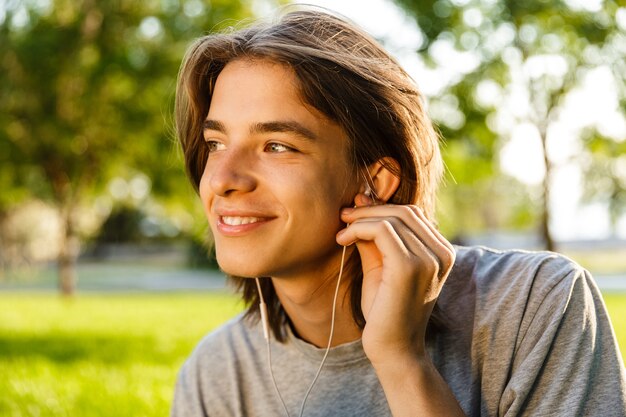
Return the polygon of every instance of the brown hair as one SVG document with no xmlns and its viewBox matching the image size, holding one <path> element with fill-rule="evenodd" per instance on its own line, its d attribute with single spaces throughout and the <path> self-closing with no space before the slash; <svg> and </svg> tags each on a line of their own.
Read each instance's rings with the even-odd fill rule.
<svg viewBox="0 0 626 417">
<path fill-rule="evenodd" d="M 229 33 L 213 34 L 199 38 L 188 50 L 180 70 L 177 88 L 175 111 L 176 129 L 183 150 L 187 172 L 197 191 L 208 155 L 203 138 L 203 122 L 209 110 L 214 85 L 222 69 L 230 62 L 237 59 L 263 59 L 289 66 L 295 72 L 303 100 L 343 128 L 348 138 L 352 169 L 362 169 L 383 158 L 393 158 L 399 166 L 390 165 L 386 167 L 401 179 L 399 187 L 390 200 L 393 204 L 415 204 L 422 208 L 429 218 L 433 220 L 436 190 L 443 170 L 437 134 L 425 112 L 423 99 L 412 79 L 374 39 L 351 23 L 324 11 L 307 9 L 288 12 L 272 24 L 260 23 Z M 270 280 L 262 280 L 262 287 L 268 307 L 271 327 L 277 340 L 284 340 L 284 325 L 287 320 Z M 366 324 L 360 307 L 362 275 L 360 271 L 360 260 L 356 251 L 350 262 L 351 269 L 358 272 L 352 281 L 350 295 L 354 319 L 361 328 Z M 231 276 L 248 307 L 247 317 L 258 318 L 258 296 L 254 280 Z"/>
</svg>

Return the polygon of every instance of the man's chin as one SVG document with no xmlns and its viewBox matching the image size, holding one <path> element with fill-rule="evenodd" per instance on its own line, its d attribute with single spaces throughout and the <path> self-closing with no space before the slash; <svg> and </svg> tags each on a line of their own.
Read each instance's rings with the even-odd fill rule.
<svg viewBox="0 0 626 417">
<path fill-rule="evenodd" d="M 220 262 L 218 258 L 218 264 L 220 268 L 223 273 L 229 276 L 244 278 L 251 278 L 268 276 L 268 272 L 260 268 L 255 268 L 251 265 L 244 266 L 242 265 L 234 265 L 230 263 L 226 262 Z"/>
</svg>

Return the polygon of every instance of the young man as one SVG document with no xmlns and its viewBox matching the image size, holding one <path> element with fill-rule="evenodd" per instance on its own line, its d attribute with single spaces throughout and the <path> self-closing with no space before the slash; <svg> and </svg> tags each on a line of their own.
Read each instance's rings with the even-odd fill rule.
<svg viewBox="0 0 626 417">
<path fill-rule="evenodd" d="M 626 379 L 623 363 L 599 292 L 588 273 L 569 260 L 551 253 L 499 252 L 483 248 L 455 248 L 433 227 L 435 192 L 442 170 L 438 139 L 424 111 L 422 99 L 411 79 L 375 41 L 351 24 L 324 12 L 302 11 L 285 14 L 278 22 L 201 38 L 189 50 L 180 72 L 176 108 L 177 129 L 190 177 L 197 188 L 213 234 L 219 266 L 235 281 L 250 310 L 204 338 L 179 373 L 172 416 L 479 416 L 626 416 Z M 265 299 L 270 330 L 267 342 L 258 306 Z"/>
</svg>

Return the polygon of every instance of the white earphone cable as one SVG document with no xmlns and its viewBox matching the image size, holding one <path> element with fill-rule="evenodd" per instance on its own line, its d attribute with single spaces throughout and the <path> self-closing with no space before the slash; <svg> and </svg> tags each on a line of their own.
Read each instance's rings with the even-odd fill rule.
<svg viewBox="0 0 626 417">
<path fill-rule="evenodd" d="M 334 295 L 330 331 L 328 343 L 326 350 L 316 374 L 309 387 L 302 401 L 299 417 L 303 417 L 306 402 L 320 374 L 331 348 L 334 331 L 336 312 L 336 306 L 340 284 L 343 272 L 346 249 L 344 245 L 342 253 L 340 269 Z M 289 413 L 276 382 L 272 369 L 271 356 L 271 351 L 269 339 L 269 327 L 267 317 L 267 309 L 261 289 L 259 279 L 255 278 L 260 299 L 261 316 L 263 323 L 264 336 L 266 340 L 267 350 L 268 366 L 271 378 L 277 395 L 281 402 L 287 417 L 290 417 Z"/>
<path fill-rule="evenodd" d="M 299 417 L 303 416 L 306 401 L 310 393 L 320 374 L 322 369 L 330 350 L 332 342 L 334 331 L 335 320 L 336 314 L 336 304 L 341 280 L 343 272 L 344 262 L 346 250 L 346 246 L 343 247 L 340 269 L 333 300 L 333 305 L 331 322 L 330 333 L 327 347 L 324 355 L 317 372 L 303 399 L 299 415 Z"/>
<path fill-rule="evenodd" d="M 267 315 L 267 307 L 265 303 L 260 284 L 258 277 L 255 278 L 260 299 L 260 303 L 261 317 L 263 328 L 264 337 L 266 341 L 267 358 L 270 376 L 276 393 L 281 403 L 287 417 L 290 417 L 288 410 L 280 392 L 277 385 L 272 369 L 271 353 L 271 349 L 269 335 L 269 327 Z"/>
</svg>

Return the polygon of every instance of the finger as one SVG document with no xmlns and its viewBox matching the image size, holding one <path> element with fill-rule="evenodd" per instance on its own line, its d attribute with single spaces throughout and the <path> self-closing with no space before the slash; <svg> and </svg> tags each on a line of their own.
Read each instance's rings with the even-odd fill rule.
<svg viewBox="0 0 626 417">
<path fill-rule="evenodd" d="M 337 241 L 341 244 L 350 244 L 355 242 L 364 241 L 373 242 L 384 258 L 391 262 L 398 261 L 407 262 L 407 258 L 418 259 L 421 265 L 433 266 L 426 269 L 436 272 L 440 269 L 439 265 L 440 261 L 430 248 L 422 242 L 413 230 L 409 229 L 405 223 L 400 219 L 396 217 L 379 218 L 377 217 L 368 217 L 354 222 L 338 234 Z M 392 239 L 393 244 L 385 245 L 386 241 L 386 234 Z M 402 252 L 402 256 L 396 259 L 394 255 Z M 410 266 L 414 264 L 409 262 L 405 265 Z M 434 238 L 433 242 L 438 242 Z"/>
<path fill-rule="evenodd" d="M 442 273 L 448 274 L 454 265 L 456 258 L 456 251 L 454 247 L 439 231 L 432 222 L 429 221 L 423 211 L 419 207 L 411 205 L 409 207 L 422 221 L 430 231 L 434 237 L 438 239 L 442 246 L 448 250 L 443 249 L 438 255 L 442 261 Z"/>
<path fill-rule="evenodd" d="M 383 258 L 387 258 L 392 262 L 399 262 L 406 261 L 411 255 L 404 243 L 394 229 L 390 222 L 380 219 L 371 218 L 359 220 L 358 222 L 351 224 L 337 234 L 336 241 L 341 245 L 346 246 L 359 241 L 373 242 L 381 253 Z"/>
<path fill-rule="evenodd" d="M 361 219 L 354 222 L 356 224 L 363 222 L 368 222 L 385 221 L 390 223 L 393 229 L 410 253 L 417 256 L 421 256 L 421 252 L 425 250 L 430 251 L 430 250 L 422 241 L 418 235 L 419 230 L 412 230 L 400 217 L 369 217 L 367 218 Z"/>
<path fill-rule="evenodd" d="M 434 255 L 432 251 L 411 233 L 404 233 L 411 238 L 410 249 L 397 231 L 407 227 L 392 223 L 402 223 L 398 218 L 385 219 L 367 218 L 355 222 L 338 234 L 337 241 L 341 244 L 357 241 L 357 247 L 361 255 L 363 271 L 365 275 L 370 271 L 384 267 L 387 272 L 385 282 L 400 291 L 412 293 L 418 288 L 420 293 L 426 294 L 429 300 L 436 298 L 441 287 L 440 260 Z M 414 279 L 422 276 L 423 279 Z"/>
<path fill-rule="evenodd" d="M 443 236 L 435 225 L 430 221 L 428 219 L 422 209 L 414 205 L 410 205 L 409 208 L 414 211 L 417 216 L 424 221 L 434 235 L 446 246 L 452 251 L 454 251 L 454 246 Z"/>
<path fill-rule="evenodd" d="M 420 209 L 415 206 L 405 205 L 388 205 L 361 207 L 349 210 L 342 211 L 342 219 L 347 222 L 353 223 L 366 218 L 399 218 L 409 229 L 409 233 L 415 235 L 433 254 L 438 260 L 440 264 L 440 271 L 448 271 L 454 262 L 455 256 L 454 248 L 434 227 L 423 214 Z M 411 240 L 408 236 L 401 234 L 400 236 L 407 244 Z M 390 221 L 394 226 L 395 222 Z"/>
</svg>

